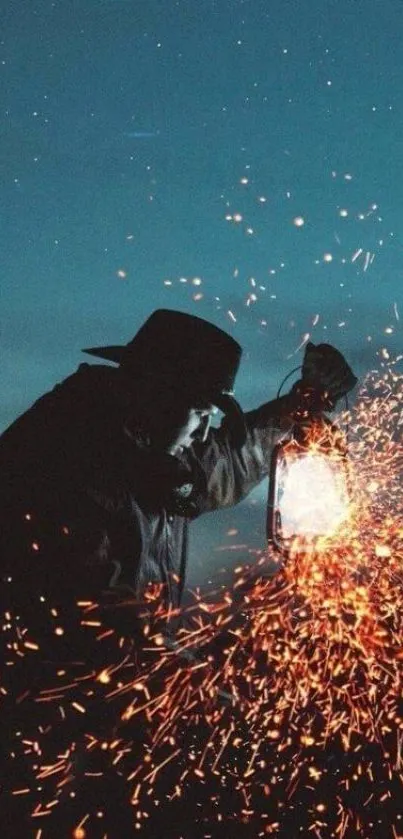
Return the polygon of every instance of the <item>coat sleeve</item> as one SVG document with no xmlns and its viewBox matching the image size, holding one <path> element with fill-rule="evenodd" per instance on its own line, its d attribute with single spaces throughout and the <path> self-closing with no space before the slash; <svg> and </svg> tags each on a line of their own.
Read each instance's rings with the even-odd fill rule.
<svg viewBox="0 0 403 839">
<path fill-rule="evenodd" d="M 242 447 L 237 447 L 233 441 L 230 424 L 225 418 L 218 429 L 212 429 L 206 442 L 193 447 L 192 453 L 195 458 L 195 465 L 202 477 L 202 488 L 196 502 L 197 516 L 203 513 L 234 505 L 247 496 L 251 490 L 269 474 L 272 453 L 276 445 L 290 435 L 294 424 L 293 413 L 295 406 L 293 398 L 289 395 L 267 403 L 252 411 L 245 414 L 247 433 L 246 441 Z"/>
</svg>

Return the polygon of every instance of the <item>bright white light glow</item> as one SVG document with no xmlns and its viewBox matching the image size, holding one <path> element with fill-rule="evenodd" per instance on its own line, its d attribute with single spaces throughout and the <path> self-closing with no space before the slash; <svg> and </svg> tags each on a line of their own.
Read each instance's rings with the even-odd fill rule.
<svg viewBox="0 0 403 839">
<path fill-rule="evenodd" d="M 326 456 L 327 455 L 313 454 L 304 454 L 290 460 L 286 458 L 278 464 L 277 487 L 275 505 L 281 516 L 282 538 L 291 539 L 300 536 L 305 537 L 332 536 L 348 514 L 348 497 L 345 473 L 339 462 Z"/>
</svg>

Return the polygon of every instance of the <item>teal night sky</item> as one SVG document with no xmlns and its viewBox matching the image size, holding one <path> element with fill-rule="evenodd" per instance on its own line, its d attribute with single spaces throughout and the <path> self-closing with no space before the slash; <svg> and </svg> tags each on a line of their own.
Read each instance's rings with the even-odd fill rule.
<svg viewBox="0 0 403 839">
<path fill-rule="evenodd" d="M 403 233 L 403 3 L 398 0 L 60 0 L 23 0 L 4 4 L 0 41 L 1 305 L 2 396 L 0 426 L 4 428 L 36 398 L 78 367 L 81 347 L 127 342 L 153 309 L 164 306 L 199 314 L 231 332 L 246 349 L 236 395 L 246 409 L 273 397 L 286 373 L 302 361 L 302 346 L 308 334 L 314 342 L 329 341 L 343 351 L 360 377 L 380 362 L 377 354 L 385 347 L 392 355 L 401 352 Z M 264 535 L 263 493 L 222 515 L 207 517 L 193 526 L 193 579 L 204 579 L 207 570 L 241 555 L 216 549 L 234 543 L 260 546 Z"/>
</svg>

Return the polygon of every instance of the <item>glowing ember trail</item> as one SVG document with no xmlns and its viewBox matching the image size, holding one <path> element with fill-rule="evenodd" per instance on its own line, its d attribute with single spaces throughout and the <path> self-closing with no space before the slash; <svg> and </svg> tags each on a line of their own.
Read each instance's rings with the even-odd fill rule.
<svg viewBox="0 0 403 839">
<path fill-rule="evenodd" d="M 164 636 L 166 616 L 158 602 L 158 588 L 149 588 L 142 606 L 144 651 L 110 619 L 110 607 L 81 601 L 69 616 L 55 603 L 41 603 L 41 619 L 34 628 L 7 603 L 2 620 L 7 666 L 2 670 L 1 701 L 12 722 L 8 729 L 9 768 L 16 810 L 25 807 L 32 824 L 32 835 L 51 838 L 60 823 L 71 837 L 158 836 L 159 818 L 177 826 L 177 837 L 186 836 L 186 825 L 192 825 L 192 836 L 268 836 L 378 839 L 402 834 L 403 646 L 402 404 L 403 378 L 390 362 L 379 374 L 370 374 L 352 413 L 338 418 L 340 426 L 349 423 L 349 477 L 351 498 L 348 518 L 340 516 L 335 541 L 293 546 L 288 557 L 273 576 L 273 557 L 262 553 L 253 565 L 237 569 L 231 586 L 219 585 L 213 595 L 197 591 L 174 641 Z M 134 834 L 124 834 L 115 816 L 126 807 Z M 130 603 L 120 606 L 120 614 L 129 614 Z"/>
</svg>

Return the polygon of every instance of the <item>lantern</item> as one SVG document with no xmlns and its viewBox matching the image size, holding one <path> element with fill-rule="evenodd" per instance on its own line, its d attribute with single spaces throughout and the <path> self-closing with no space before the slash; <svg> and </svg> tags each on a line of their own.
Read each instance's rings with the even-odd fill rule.
<svg viewBox="0 0 403 839">
<path fill-rule="evenodd" d="M 348 521 L 349 501 L 347 459 L 346 447 L 339 429 L 323 418 L 313 420 L 305 426 L 299 426 L 293 438 L 278 445 L 273 452 L 270 475 L 267 520 L 267 535 L 269 544 L 286 555 L 291 549 L 302 550 L 329 542 L 336 545 L 341 537 L 343 526 Z"/>
</svg>

